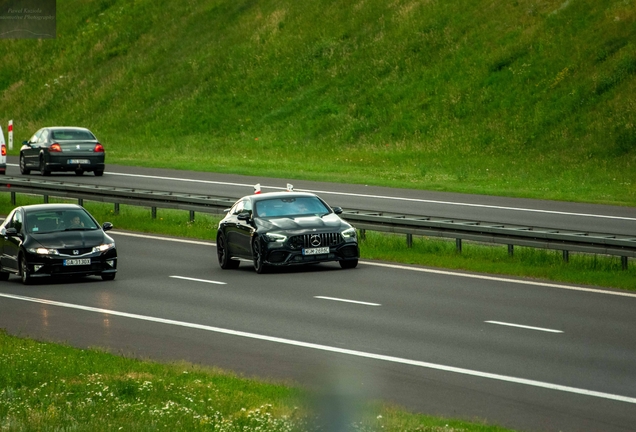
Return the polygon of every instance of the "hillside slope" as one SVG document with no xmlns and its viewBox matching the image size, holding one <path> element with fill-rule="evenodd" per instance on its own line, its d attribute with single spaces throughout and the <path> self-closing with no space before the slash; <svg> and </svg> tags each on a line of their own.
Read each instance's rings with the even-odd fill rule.
<svg viewBox="0 0 636 432">
<path fill-rule="evenodd" d="M 57 38 L 53 40 L 0 40 L 0 122 L 13 119 L 19 143 L 41 126 L 53 124 L 83 125 L 91 128 L 106 145 L 110 162 L 323 180 L 369 183 L 420 188 L 636 205 L 636 0 L 490 0 L 486 1 L 396 0 L 313 1 L 275 0 L 191 0 L 180 2 L 161 0 L 63 0 L 57 4 Z"/>
</svg>

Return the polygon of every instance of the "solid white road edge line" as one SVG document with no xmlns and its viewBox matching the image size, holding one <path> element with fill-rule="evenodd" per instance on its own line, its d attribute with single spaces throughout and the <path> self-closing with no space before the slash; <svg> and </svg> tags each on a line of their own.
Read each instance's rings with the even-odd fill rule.
<svg viewBox="0 0 636 432">
<path fill-rule="evenodd" d="M 314 298 L 318 299 L 322 299 L 334 301 L 344 302 L 358 304 L 372 306 L 382 306 L 380 305 L 382 304 L 359 301 L 344 299 L 331 297 L 323 296 L 314 296 Z"/>
<path fill-rule="evenodd" d="M 528 379 L 478 371 L 426 362 L 364 352 L 299 341 L 216 327 L 161 318 L 122 312 L 111 310 L 67 303 L 16 295 L 0 293 L 0 297 L 49 305 L 134 319 L 207 331 L 223 334 L 277 343 L 364 358 L 431 369 L 512 383 L 599 398 L 629 403 L 636 404 L 636 398 L 555 384 Z"/>
<path fill-rule="evenodd" d="M 199 279 L 195 278 L 173 275 L 169 277 L 172 278 L 185 280 L 208 283 L 215 284 L 224 285 L 228 284 L 225 282 L 215 281 L 203 279 Z"/>
<path fill-rule="evenodd" d="M 636 293 L 613 291 L 581 287 L 539 282 L 529 281 L 482 275 L 431 269 L 395 264 L 391 264 L 368 261 L 361 261 L 358 263 L 373 266 L 436 274 L 453 276 L 502 282 L 562 289 L 577 291 L 636 298 Z M 117 231 L 114 231 L 110 233 L 126 236 L 146 238 L 150 239 L 188 243 L 216 247 L 216 243 L 184 239 L 171 238 Z"/>
<path fill-rule="evenodd" d="M 511 323 L 502 322 L 498 321 L 492 321 L 488 320 L 490 321 L 485 321 L 485 323 L 495 324 L 498 325 L 514 327 L 533 330 L 548 332 L 555 333 L 563 333 L 563 331 L 545 328 L 530 326 Z"/>
</svg>

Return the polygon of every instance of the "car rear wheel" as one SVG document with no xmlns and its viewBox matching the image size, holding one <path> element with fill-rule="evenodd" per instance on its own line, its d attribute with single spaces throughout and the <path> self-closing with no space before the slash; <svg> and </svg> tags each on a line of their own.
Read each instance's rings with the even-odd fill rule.
<svg viewBox="0 0 636 432">
<path fill-rule="evenodd" d="M 103 170 L 95 170 L 94 173 L 95 176 L 103 176 L 104 172 Z"/>
<path fill-rule="evenodd" d="M 20 274 L 22 282 L 25 285 L 29 285 L 32 281 L 31 275 L 25 258 L 21 256 L 20 261 Z"/>
<path fill-rule="evenodd" d="M 339 261 L 341 268 L 346 269 L 351 269 L 357 267 L 358 263 L 358 259 L 353 259 L 355 260 L 345 260 Z"/>
<path fill-rule="evenodd" d="M 80 169 L 76 169 L 78 170 L 75 170 L 75 174 L 79 176 L 83 175 L 84 171 Z"/>
<path fill-rule="evenodd" d="M 39 169 L 42 176 L 49 176 L 51 172 L 47 169 L 46 168 L 43 158 L 40 158 L 40 162 Z"/>
<path fill-rule="evenodd" d="M 107 281 L 111 281 L 115 279 L 116 273 L 103 273 L 105 274 L 101 274 L 101 276 L 102 280 Z"/>
<path fill-rule="evenodd" d="M 264 259 L 262 245 L 260 238 L 256 238 L 253 242 L 253 247 L 252 245 L 253 253 L 253 259 L 254 267 L 257 273 L 261 274 L 266 272 L 268 266 L 264 263 Z"/>
<path fill-rule="evenodd" d="M 235 269 L 239 267 L 240 261 L 231 259 L 224 234 L 220 232 L 217 237 L 216 243 L 217 245 L 217 255 L 219 266 L 223 269 Z"/>
<path fill-rule="evenodd" d="M 30 168 L 29 170 L 26 166 L 26 163 L 24 157 L 21 153 L 19 161 L 20 170 L 21 174 L 26 175 L 30 174 Z"/>
</svg>

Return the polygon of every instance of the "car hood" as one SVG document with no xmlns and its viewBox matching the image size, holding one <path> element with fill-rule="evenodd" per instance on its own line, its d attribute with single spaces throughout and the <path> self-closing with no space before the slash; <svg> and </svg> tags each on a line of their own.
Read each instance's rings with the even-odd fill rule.
<svg viewBox="0 0 636 432">
<path fill-rule="evenodd" d="M 350 225 L 341 219 L 335 214 L 331 213 L 323 217 L 313 216 L 294 217 L 272 218 L 268 219 L 260 218 L 256 220 L 257 227 L 267 231 L 275 231 L 273 230 L 287 231 L 290 233 L 298 232 L 299 233 L 308 230 L 316 230 L 325 232 L 340 231 L 349 227 Z"/>
<path fill-rule="evenodd" d="M 105 242 L 112 241 L 109 237 L 104 234 L 103 231 L 98 229 L 99 230 L 82 230 L 33 234 L 31 237 L 34 243 L 37 243 L 44 247 L 54 249 L 61 249 L 87 247 L 97 246 Z"/>
</svg>

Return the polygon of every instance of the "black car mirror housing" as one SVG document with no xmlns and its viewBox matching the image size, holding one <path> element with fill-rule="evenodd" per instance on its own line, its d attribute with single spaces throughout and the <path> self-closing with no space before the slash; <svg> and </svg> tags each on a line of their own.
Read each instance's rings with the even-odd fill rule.
<svg viewBox="0 0 636 432">
<path fill-rule="evenodd" d="M 16 228 L 10 227 L 12 228 L 7 228 L 5 232 L 6 236 L 10 237 L 14 237 L 19 236 L 19 233 Z"/>
<path fill-rule="evenodd" d="M 333 207 L 333 210 L 335 214 L 339 215 L 343 213 L 343 209 L 340 207 Z"/>
<path fill-rule="evenodd" d="M 237 219 L 240 220 L 247 221 L 250 219 L 251 215 L 249 212 L 242 212 L 237 215 Z"/>
<path fill-rule="evenodd" d="M 113 224 L 109 222 L 104 222 L 102 226 L 103 231 L 107 231 L 112 229 L 113 228 Z"/>
</svg>

